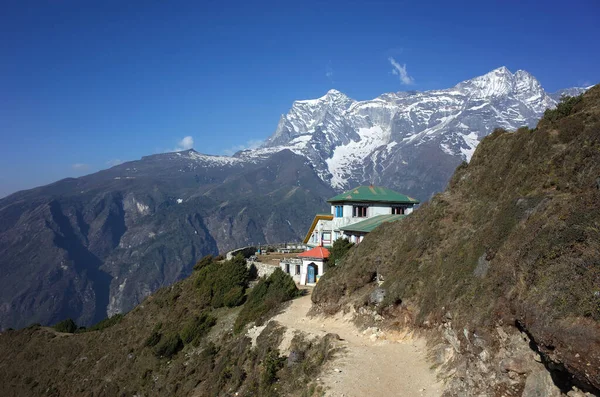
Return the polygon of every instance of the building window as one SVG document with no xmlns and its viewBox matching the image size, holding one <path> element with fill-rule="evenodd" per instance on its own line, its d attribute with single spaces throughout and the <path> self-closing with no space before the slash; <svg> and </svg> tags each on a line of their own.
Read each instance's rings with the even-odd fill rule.
<svg viewBox="0 0 600 397">
<path fill-rule="evenodd" d="M 353 217 L 366 217 L 367 215 L 367 206 L 353 206 Z"/>
<path fill-rule="evenodd" d="M 339 206 L 335 206 L 335 217 L 343 217 L 343 206 L 341 205 L 337 205 Z"/>
<path fill-rule="evenodd" d="M 405 211 L 405 208 L 403 207 L 392 207 L 392 214 L 403 215 L 404 215 Z"/>
<path fill-rule="evenodd" d="M 295 265 L 295 275 L 300 275 L 301 271 L 301 265 Z"/>
<path fill-rule="evenodd" d="M 323 242 L 331 242 L 331 233 L 329 232 L 324 232 L 323 235 Z"/>
</svg>

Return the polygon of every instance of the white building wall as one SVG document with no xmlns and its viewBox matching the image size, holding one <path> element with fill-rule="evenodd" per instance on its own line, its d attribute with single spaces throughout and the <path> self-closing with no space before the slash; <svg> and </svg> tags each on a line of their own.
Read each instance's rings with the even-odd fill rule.
<svg viewBox="0 0 600 397">
<path fill-rule="evenodd" d="M 374 206 L 369 206 L 367 213 L 368 217 L 372 217 L 380 215 L 388 215 L 392 213 L 392 207 L 390 206 L 378 205 L 372 205 Z"/>
<path fill-rule="evenodd" d="M 314 263 L 317 267 L 317 273 L 315 276 L 321 277 L 324 273 L 324 263 L 322 260 L 314 259 L 306 259 L 302 258 L 302 267 L 300 277 L 300 285 L 306 285 L 307 281 L 308 267 L 309 264 Z"/>
<path fill-rule="evenodd" d="M 346 217 L 351 218 L 352 216 L 353 205 L 349 204 L 351 205 L 344 205 L 343 212 L 344 217 Z"/>
<path fill-rule="evenodd" d="M 380 215 L 388 215 L 392 214 L 392 205 L 378 204 L 350 203 L 352 202 L 343 204 L 343 217 L 335 217 L 335 205 L 331 205 L 331 213 L 334 217 L 332 221 L 319 221 L 322 222 L 327 222 L 327 225 L 323 225 L 322 230 L 330 230 L 332 233 L 332 242 L 336 240 L 335 236 L 337 231 L 338 237 L 342 237 L 349 238 L 349 236 L 340 231 L 340 228 L 357 223 L 369 218 Z M 365 205 L 368 207 L 367 212 L 367 217 L 353 217 L 353 205 Z M 405 214 L 407 215 L 413 212 L 413 208 L 409 205 L 405 209 Z"/>
</svg>

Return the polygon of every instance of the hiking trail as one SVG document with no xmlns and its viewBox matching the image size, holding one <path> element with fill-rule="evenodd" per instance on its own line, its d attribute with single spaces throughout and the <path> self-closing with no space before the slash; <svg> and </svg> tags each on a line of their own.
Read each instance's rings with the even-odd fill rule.
<svg viewBox="0 0 600 397">
<path fill-rule="evenodd" d="M 326 396 L 339 397 L 386 396 L 417 397 L 439 397 L 442 393 L 442 383 L 437 380 L 435 373 L 426 359 L 426 344 L 424 339 L 401 333 L 383 332 L 370 328 L 365 332 L 358 329 L 348 318 L 341 315 L 330 317 L 319 316 L 311 317 L 307 315 L 312 303 L 309 294 L 292 301 L 287 308 L 273 319 L 288 329 L 282 345 L 284 349 L 288 347 L 295 330 L 311 335 L 323 336 L 329 333 L 338 334 L 342 340 L 340 343 L 345 349 L 326 365 L 319 381 L 326 387 Z"/>
</svg>

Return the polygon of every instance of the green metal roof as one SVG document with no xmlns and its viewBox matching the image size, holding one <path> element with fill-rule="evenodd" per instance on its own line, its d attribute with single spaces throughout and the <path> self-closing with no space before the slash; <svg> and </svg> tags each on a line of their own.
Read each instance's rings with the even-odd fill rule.
<svg viewBox="0 0 600 397">
<path fill-rule="evenodd" d="M 368 233 L 370 232 L 383 223 L 387 222 L 391 222 L 399 220 L 405 217 L 407 215 L 379 215 L 367 219 L 363 221 L 359 222 L 346 226 L 340 228 L 340 230 L 347 231 L 359 232 Z"/>
<path fill-rule="evenodd" d="M 371 186 L 360 186 L 329 199 L 329 203 L 350 201 L 367 202 L 379 202 L 405 204 L 418 204 L 420 201 L 405 195 L 383 187 Z"/>
</svg>

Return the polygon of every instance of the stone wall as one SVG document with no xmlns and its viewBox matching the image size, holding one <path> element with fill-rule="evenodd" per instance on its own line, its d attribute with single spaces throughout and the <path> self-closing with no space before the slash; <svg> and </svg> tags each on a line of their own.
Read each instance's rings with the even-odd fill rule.
<svg viewBox="0 0 600 397">
<path fill-rule="evenodd" d="M 278 267 L 279 266 L 275 266 L 268 264 L 264 263 L 255 261 L 247 261 L 247 265 L 249 269 L 253 264 L 256 267 L 257 271 L 258 277 L 267 277 L 271 275 Z"/>
<path fill-rule="evenodd" d="M 227 252 L 226 257 L 227 260 L 230 260 L 238 254 L 241 253 L 244 258 L 248 258 L 256 252 L 257 248 L 258 247 L 252 246 L 246 246 L 248 247 L 244 247 L 233 250 L 229 252 Z"/>
</svg>

